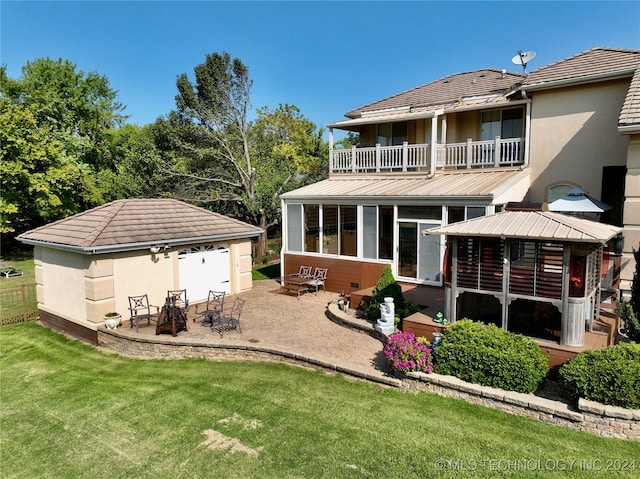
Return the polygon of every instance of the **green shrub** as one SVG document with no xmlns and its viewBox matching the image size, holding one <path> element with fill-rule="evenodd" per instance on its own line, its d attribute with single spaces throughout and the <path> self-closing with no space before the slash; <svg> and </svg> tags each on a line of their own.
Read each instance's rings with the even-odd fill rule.
<svg viewBox="0 0 640 479">
<path fill-rule="evenodd" d="M 380 318 L 380 305 L 384 303 L 384 297 L 392 297 L 394 301 L 395 314 L 401 319 L 420 310 L 416 304 L 409 300 L 404 298 L 400 286 L 395 279 L 389 265 L 386 265 L 384 268 L 380 278 L 372 291 L 371 300 L 364 309 L 365 314 L 369 317 L 375 319 Z"/>
<path fill-rule="evenodd" d="M 624 343 L 595 351 L 585 351 L 581 353 L 560 368 L 559 373 L 560 380 L 568 396 L 576 402 L 580 397 L 604 404 L 635 409 L 640 409 L 640 344 L 634 343 Z"/>
<path fill-rule="evenodd" d="M 444 331 L 441 343 L 434 351 L 434 371 L 440 374 L 451 375 L 472 383 L 525 393 L 531 393 L 536 391 L 548 372 L 548 357 L 541 352 L 536 342 L 521 335 L 506 331 L 493 324 L 487 325 L 467 319 L 463 319 L 453 324 Z"/>
</svg>

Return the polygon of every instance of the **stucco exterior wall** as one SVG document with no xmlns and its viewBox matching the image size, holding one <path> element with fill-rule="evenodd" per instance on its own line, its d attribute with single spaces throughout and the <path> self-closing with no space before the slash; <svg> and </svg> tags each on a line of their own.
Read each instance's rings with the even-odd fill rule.
<svg viewBox="0 0 640 479">
<path fill-rule="evenodd" d="M 606 83 L 532 92 L 530 156 L 531 176 L 532 181 L 528 200 L 535 202 L 547 202 L 548 187 L 561 183 L 573 184 L 582 188 L 596 198 L 600 199 L 602 184 L 602 166 L 626 165 L 627 147 L 628 139 L 617 131 L 617 121 L 629 84 L 628 79 Z"/>
<path fill-rule="evenodd" d="M 621 266 L 621 290 L 630 291 L 635 269 L 635 262 L 633 256 L 633 249 L 640 250 L 640 135 L 632 135 L 629 139 L 627 154 L 627 172 L 625 186 L 625 205 L 623 214 L 624 232 L 625 241 L 622 261 Z"/>
<path fill-rule="evenodd" d="M 37 259 L 36 273 L 37 289 L 39 307 L 74 322 L 86 323 L 85 291 L 84 277 L 87 264 L 86 257 L 73 253 L 47 248 L 38 248 L 35 254 Z"/>
<path fill-rule="evenodd" d="M 114 287 L 116 311 L 122 314 L 124 318 L 128 313 L 128 297 L 137 295 L 148 294 L 149 302 L 154 305 L 163 306 L 168 290 L 173 289 L 177 275 L 176 262 L 173 257 L 177 255 L 176 249 L 165 253 L 161 252 L 153 255 L 147 250 L 114 255 L 113 266 Z"/>
<path fill-rule="evenodd" d="M 167 290 L 179 288 L 178 248 L 152 255 L 149 250 L 97 255 L 87 255 L 48 248 L 36 247 L 34 251 L 38 301 L 40 309 L 93 330 L 102 323 L 104 314 L 113 311 L 120 313 L 125 321 L 128 317 L 128 296 L 148 294 L 150 303 L 159 306 L 164 304 Z M 230 268 L 231 295 L 252 289 L 252 270 L 251 241 L 247 239 L 229 243 L 231 258 Z"/>
</svg>

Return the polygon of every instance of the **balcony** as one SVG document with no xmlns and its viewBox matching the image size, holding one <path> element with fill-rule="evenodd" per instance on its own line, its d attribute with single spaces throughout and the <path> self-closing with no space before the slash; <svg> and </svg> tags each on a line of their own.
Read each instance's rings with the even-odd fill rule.
<svg viewBox="0 0 640 479">
<path fill-rule="evenodd" d="M 519 166 L 524 164 L 524 138 L 516 138 L 502 139 L 497 136 L 494 140 L 476 141 L 469 139 L 465 142 L 433 145 L 425 144 L 411 144 L 405 143 L 395 146 L 381 146 L 345 149 L 331 149 L 330 154 L 330 173 L 412 172 L 431 172 L 432 153 L 435 160 L 434 169 L 454 169 L 491 168 L 513 166 Z"/>
</svg>

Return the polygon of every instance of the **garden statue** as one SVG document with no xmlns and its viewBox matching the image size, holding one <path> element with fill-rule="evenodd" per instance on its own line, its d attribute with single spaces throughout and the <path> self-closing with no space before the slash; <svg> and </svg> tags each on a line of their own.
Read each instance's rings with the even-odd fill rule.
<svg viewBox="0 0 640 479">
<path fill-rule="evenodd" d="M 395 329 L 395 324 L 394 319 L 395 313 L 395 309 L 392 297 L 384 297 L 384 303 L 380 305 L 381 316 L 374 327 L 377 330 L 384 333 L 392 333 Z"/>
</svg>

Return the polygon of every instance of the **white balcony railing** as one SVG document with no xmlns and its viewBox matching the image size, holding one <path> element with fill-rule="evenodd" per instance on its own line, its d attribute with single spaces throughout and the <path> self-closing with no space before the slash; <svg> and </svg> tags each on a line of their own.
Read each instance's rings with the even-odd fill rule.
<svg viewBox="0 0 640 479">
<path fill-rule="evenodd" d="M 431 145 L 425 144 L 409 144 L 405 142 L 401 145 L 383 147 L 379 145 L 372 147 L 344 149 L 334 149 L 330 151 L 330 173 L 398 172 L 417 171 L 431 171 Z M 524 164 L 524 138 L 501 139 L 497 136 L 494 140 L 480 141 L 474 141 L 470 139 L 463 143 L 443 144 L 435 144 L 435 169 L 483 168 L 492 167 L 517 166 Z"/>
</svg>

